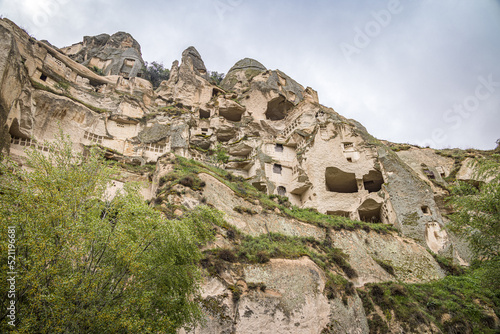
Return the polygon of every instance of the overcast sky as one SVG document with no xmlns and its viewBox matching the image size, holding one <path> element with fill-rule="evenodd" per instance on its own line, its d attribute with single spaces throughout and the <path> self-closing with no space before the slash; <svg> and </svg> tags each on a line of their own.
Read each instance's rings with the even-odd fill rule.
<svg viewBox="0 0 500 334">
<path fill-rule="evenodd" d="M 309 86 L 318 91 L 320 102 L 347 117 L 359 120 L 376 138 L 437 148 L 470 148 L 493 149 L 500 134 L 500 0 L 359 1 L 237 0 L 159 1 L 99 0 L 0 0 L 0 14 L 14 21 L 38 39 L 44 39 L 61 48 L 83 40 L 83 35 L 112 34 L 118 31 L 128 32 L 141 44 L 144 61 L 161 61 L 167 68 L 190 45 L 196 46 L 209 70 L 226 73 L 235 62 L 246 57 L 254 58 L 270 69 L 280 69 L 304 86 Z"/>
</svg>

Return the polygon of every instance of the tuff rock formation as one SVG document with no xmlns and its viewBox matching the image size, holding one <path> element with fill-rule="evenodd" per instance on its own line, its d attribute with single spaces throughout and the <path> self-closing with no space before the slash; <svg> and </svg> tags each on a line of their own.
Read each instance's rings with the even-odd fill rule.
<svg viewBox="0 0 500 334">
<path fill-rule="evenodd" d="M 335 273 L 357 288 L 371 282 L 398 280 L 405 282 L 424 282 L 444 277 L 444 272 L 429 251 L 452 258 L 465 265 L 470 259 L 466 245 L 444 231 L 447 193 L 441 185 L 451 173 L 471 179 L 470 167 L 457 165 L 453 158 L 438 155 L 434 150 L 411 147 L 400 149 L 371 137 L 362 125 L 320 104 L 317 93 L 310 87 L 305 88 L 281 71 L 268 69 L 256 60 L 246 58 L 239 61 L 230 69 L 219 87 L 208 82 L 206 66 L 194 46 L 183 51 L 181 62 L 173 62 L 170 78 L 153 91 L 151 83 L 139 77 L 143 62 L 139 44 L 127 33 L 86 37 L 82 42 L 60 49 L 34 39 L 6 18 L 0 21 L 0 149 L 22 162 L 25 148 L 31 146 L 44 150 L 43 140 L 52 140 L 60 127 L 73 139 L 75 149 L 81 150 L 96 143 L 106 149 L 108 157 L 133 165 L 157 164 L 153 173 L 124 172 L 109 191 L 114 194 L 128 180 L 142 181 L 144 197 L 163 206 L 176 204 L 175 216 L 201 203 L 207 203 L 224 212 L 226 221 L 244 234 L 256 236 L 272 232 L 290 236 L 307 237 L 343 250 L 356 274 L 350 277 L 339 268 Z M 182 331 L 197 333 L 368 333 L 368 321 L 360 298 L 356 292 L 333 299 L 326 297 L 327 273 L 308 257 L 292 259 L 276 258 L 261 264 L 232 264 L 216 275 L 206 275 L 202 294 L 207 303 L 207 321 L 203 326 Z M 300 208 L 313 208 L 323 214 L 341 216 L 371 224 L 385 224 L 398 230 L 383 234 L 370 229 L 334 229 L 305 222 L 285 214 L 278 209 L 270 210 L 254 199 L 237 196 L 234 190 L 210 173 L 198 174 L 205 185 L 201 191 L 182 186 L 162 198 L 158 196 L 162 178 L 174 169 L 175 155 L 220 166 L 247 181 L 264 193 L 289 197 L 290 203 Z M 212 248 L 232 247 L 228 233 L 221 230 Z M 224 149 L 230 157 L 224 162 L 214 160 L 212 152 Z M 429 324 L 419 331 L 436 332 Z M 95 66 L 106 76 L 101 76 L 90 70 Z M 389 263 L 394 272 L 389 273 L 382 263 Z M 254 289 L 251 284 L 265 285 L 265 289 Z M 245 208 L 246 212 L 239 212 L 234 208 Z M 235 298 L 235 286 L 240 294 Z"/>
<path fill-rule="evenodd" d="M 83 41 L 61 49 L 60 51 L 75 61 L 89 67 L 94 68 L 106 75 L 120 75 L 126 78 L 130 78 L 141 75 L 142 68 L 144 64 L 139 43 L 129 34 L 124 32 L 119 32 L 112 35 L 105 34 L 101 34 L 97 36 L 85 36 Z"/>
</svg>

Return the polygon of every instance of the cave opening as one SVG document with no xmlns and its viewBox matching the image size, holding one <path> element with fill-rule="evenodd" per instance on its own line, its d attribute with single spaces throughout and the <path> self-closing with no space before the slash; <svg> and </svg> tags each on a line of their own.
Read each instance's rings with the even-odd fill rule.
<svg viewBox="0 0 500 334">
<path fill-rule="evenodd" d="M 242 116 L 245 110 L 243 108 L 243 110 L 235 108 L 231 108 L 223 109 L 221 108 L 219 111 L 220 116 L 221 116 L 230 121 L 237 122 L 241 121 Z"/>
<path fill-rule="evenodd" d="M 286 194 L 286 188 L 282 186 L 278 186 L 277 189 L 277 191 L 278 195 L 283 196 L 287 195 Z"/>
<path fill-rule="evenodd" d="M 382 204 L 381 203 L 377 203 L 375 200 L 371 199 L 366 199 L 358 209 L 358 213 L 361 221 L 365 222 L 374 223 L 380 223 L 381 221 L 381 208 Z"/>
<path fill-rule="evenodd" d="M 384 181 L 382 174 L 382 173 L 376 170 L 371 170 L 369 173 L 363 176 L 363 182 L 365 190 L 367 190 L 371 193 L 372 192 L 376 192 L 380 190 Z"/>
<path fill-rule="evenodd" d="M 222 94 L 224 92 L 216 88 L 213 88 L 212 91 L 212 97 L 216 97 Z"/>
<path fill-rule="evenodd" d="M 423 171 L 426 176 L 430 179 L 435 179 L 435 175 L 434 172 L 428 169 L 424 169 Z"/>
<path fill-rule="evenodd" d="M 358 191 L 357 181 L 354 173 L 345 172 L 335 167 L 327 167 L 325 171 L 325 179 L 326 189 L 331 192 L 346 193 L 354 193 Z"/>
<path fill-rule="evenodd" d="M 421 206 L 421 209 L 424 215 L 431 215 L 431 211 L 430 211 L 429 207 L 424 205 L 425 206 Z"/>
<path fill-rule="evenodd" d="M 206 119 L 210 118 L 210 111 L 202 110 L 204 109 L 199 109 L 199 118 L 202 119 Z"/>
<path fill-rule="evenodd" d="M 273 167 L 273 173 L 277 174 L 281 174 L 282 172 L 282 165 L 280 164 L 274 164 Z"/>
<path fill-rule="evenodd" d="M 286 100 L 284 96 L 279 96 L 267 102 L 267 109 L 265 113 L 267 119 L 275 121 L 276 120 L 281 120 L 285 118 L 288 111 L 292 109 L 294 105 L 290 102 Z"/>
<path fill-rule="evenodd" d="M 17 118 L 14 118 L 9 129 L 9 133 L 11 137 L 15 138 L 19 138 L 28 139 L 29 137 L 22 133 L 21 128 L 19 122 Z"/>
</svg>

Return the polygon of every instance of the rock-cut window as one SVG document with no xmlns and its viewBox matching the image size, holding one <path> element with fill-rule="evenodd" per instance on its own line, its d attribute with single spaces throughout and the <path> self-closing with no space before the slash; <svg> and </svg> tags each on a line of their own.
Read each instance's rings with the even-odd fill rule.
<svg viewBox="0 0 500 334">
<path fill-rule="evenodd" d="M 277 191 L 278 195 L 283 196 L 287 195 L 286 194 L 286 188 L 282 186 L 278 186 L 277 189 Z"/>
<path fill-rule="evenodd" d="M 278 164 L 274 164 L 273 167 L 273 173 L 280 174 L 282 173 L 282 165 Z"/>
</svg>

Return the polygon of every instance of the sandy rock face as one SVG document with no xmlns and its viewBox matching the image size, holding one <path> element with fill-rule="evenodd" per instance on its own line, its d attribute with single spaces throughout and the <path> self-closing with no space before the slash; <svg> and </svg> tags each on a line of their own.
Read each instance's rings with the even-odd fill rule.
<svg viewBox="0 0 500 334">
<path fill-rule="evenodd" d="M 368 233 L 362 230 L 354 232 L 350 231 L 331 232 L 332 243 L 346 252 L 349 256 L 349 261 L 358 274 L 357 278 L 353 279 L 355 285 L 360 286 L 371 282 L 390 281 L 397 279 L 407 283 L 412 283 L 430 281 L 444 277 L 444 273 L 431 255 L 423 247 L 408 239 L 404 239 L 394 235 L 383 235 L 373 232 Z M 387 272 L 381 265 L 382 262 L 392 267 L 394 271 L 394 274 Z"/>
<path fill-rule="evenodd" d="M 166 101 L 174 101 L 188 106 L 192 106 L 206 110 L 208 104 L 214 93 L 214 89 L 208 81 L 207 71 L 199 53 L 194 47 L 190 47 L 183 52 L 181 63 L 178 66 L 178 60 L 173 63 L 169 80 L 162 83 L 155 93 L 161 98 Z"/>
<path fill-rule="evenodd" d="M 113 197 L 128 179 L 143 182 L 142 193 L 161 208 L 173 205 L 175 218 L 203 203 L 221 210 L 228 224 L 239 229 L 244 235 L 257 236 L 272 232 L 330 245 L 344 251 L 356 275 L 349 277 L 336 265 L 323 270 L 309 258 L 275 259 L 263 264 L 236 263 L 217 277 L 207 277 L 203 285 L 204 308 L 208 318 L 207 326 L 197 328 L 191 333 L 368 333 L 368 327 L 361 300 L 355 292 L 345 296 L 327 299 L 324 287 L 333 274 L 339 276 L 344 283 L 362 287 L 365 283 L 398 280 L 410 283 L 441 279 L 444 274 L 428 250 L 464 263 L 468 260 L 466 244 L 445 231 L 447 208 L 446 179 L 455 172 L 458 179 L 473 180 L 474 168 L 463 161 L 461 169 L 454 159 L 438 155 L 434 150 L 412 147 L 402 150 L 392 150 L 391 145 L 373 138 L 362 125 L 319 103 L 318 94 L 310 87 L 305 88 L 281 71 L 268 69 L 256 60 L 246 58 L 235 63 L 219 86 L 208 81 L 208 71 L 198 51 L 191 46 L 182 53 L 181 61 L 173 61 L 169 79 L 154 91 L 150 82 L 139 77 L 143 63 L 139 44 L 127 33 L 86 37 L 82 42 L 60 49 L 31 37 L 9 20 L 0 18 L 0 150 L 23 162 L 26 146 L 44 150 L 43 140 L 52 140 L 60 128 L 71 137 L 76 149 L 82 151 L 94 144 L 104 148 L 108 157 L 143 171 L 156 163 L 156 171 L 124 173 L 107 193 Z M 189 158 L 232 173 L 218 178 L 207 169 L 196 176 L 205 185 L 195 190 L 178 183 L 160 198 L 161 184 L 174 169 L 175 156 Z M 246 181 L 278 202 L 287 200 L 287 207 L 266 206 L 235 191 L 221 181 L 224 177 Z M 294 207 L 311 209 L 311 214 L 338 216 L 365 223 L 353 228 L 307 223 L 303 217 L 286 214 Z M 213 247 L 234 247 L 235 243 L 220 232 Z M 399 232 L 375 233 L 369 224 L 382 224 L 395 227 Z"/>
<path fill-rule="evenodd" d="M 200 174 L 200 178 L 207 183 L 203 191 L 203 195 L 207 198 L 207 203 L 222 210 L 225 214 L 225 218 L 228 222 L 249 235 L 257 235 L 272 232 L 293 236 L 313 237 L 322 241 L 325 237 L 325 231 L 321 228 L 292 219 L 288 219 L 273 212 L 262 212 L 262 208 L 243 199 L 237 197 L 232 190 L 212 176 L 205 174 Z M 239 206 L 248 208 L 259 213 L 251 216 L 236 212 L 234 208 Z"/>
<path fill-rule="evenodd" d="M 396 226 L 405 235 L 414 238 L 422 245 L 443 253 L 450 252 L 450 242 L 444 234 L 428 233 L 430 225 L 443 230 L 444 222 L 435 199 L 443 199 L 446 194 L 434 194 L 436 187 L 425 180 L 413 161 L 421 160 L 431 168 L 442 167 L 446 176 L 450 169 L 448 160 L 432 165 L 432 152 L 411 150 L 413 155 L 402 160 L 381 143 L 371 138 L 364 127 L 319 104 L 317 95 L 312 89 L 303 87 L 281 71 L 268 69 L 253 59 L 244 59 L 233 65 L 221 87 L 232 87 L 231 93 L 208 82 L 206 66 L 194 46 L 183 51 L 181 62 L 174 62 L 169 81 L 164 81 L 154 93 L 150 84 L 140 78 L 130 78 L 130 74 L 99 76 L 66 56 L 73 58 L 106 55 L 109 50 L 140 52 L 140 48 L 130 35 L 123 33 L 85 38 L 84 42 L 60 51 L 40 42 L 31 43 L 28 36 L 3 19 L 6 48 L 15 49 L 13 45 L 21 45 L 18 56 L 11 52 L 9 57 L 26 58 L 26 67 L 20 66 L 16 73 L 26 73 L 5 77 L 11 79 L 2 107 L 9 118 L 5 123 L 11 137 L 37 140 L 52 139 L 53 129 L 47 131 L 33 115 L 52 123 L 59 121 L 69 130 L 75 143 L 97 143 L 140 163 L 157 160 L 159 156 L 168 152 L 207 161 L 219 144 L 230 155 L 223 167 L 247 179 L 257 188 L 267 193 L 288 197 L 291 203 L 300 207 L 314 207 L 321 213 L 343 216 L 371 223 L 379 222 Z M 33 99 L 33 90 L 54 94 L 54 103 L 37 93 L 40 106 Z M 74 105 L 81 115 L 68 118 L 68 105 Z M 437 234 L 440 238 L 428 242 L 429 236 Z"/>
<path fill-rule="evenodd" d="M 121 75 L 128 78 L 136 77 L 141 73 L 144 62 L 141 55 L 141 51 L 139 43 L 129 34 L 124 32 L 119 32 L 112 35 L 102 34 L 95 36 L 85 36 L 82 42 L 61 49 L 62 52 L 77 62 L 90 67 L 95 67 L 99 69 L 106 75 Z"/>
<path fill-rule="evenodd" d="M 250 333 L 254 332 L 269 333 L 319 333 L 325 327 L 329 320 L 329 308 L 327 299 L 322 295 L 325 279 L 321 271 L 308 257 L 297 260 L 287 260 L 281 259 L 271 260 L 269 264 L 247 266 L 244 270 L 246 281 L 250 283 L 264 283 L 270 295 L 275 294 L 262 303 L 262 298 L 252 301 L 252 295 L 242 299 L 243 303 L 239 307 L 240 311 L 246 310 L 246 317 L 244 312 L 240 322 L 237 327 L 238 332 Z M 270 326 L 262 326 L 267 323 Z"/>
<path fill-rule="evenodd" d="M 266 67 L 259 62 L 253 59 L 249 58 L 244 58 L 236 63 L 228 72 L 224 78 L 221 83 L 221 87 L 227 90 L 233 90 L 233 88 L 237 88 L 248 87 L 250 80 L 258 74 L 267 70 Z"/>
<path fill-rule="evenodd" d="M 330 321 L 330 307 L 327 299 L 322 293 L 326 281 L 323 273 L 308 257 L 295 260 L 273 259 L 267 264 L 242 266 L 244 280 L 238 282 L 244 293 L 235 301 L 230 290 L 225 287 L 228 283 L 219 279 L 207 279 L 202 291 L 208 316 L 206 324 L 188 332 L 212 334 L 225 333 L 320 333 Z M 257 289 L 248 289 L 247 284 L 257 283 L 265 286 L 265 290 Z"/>
<path fill-rule="evenodd" d="M 27 87 L 29 81 L 27 72 L 21 61 L 21 56 L 15 36 L 16 32 L 11 30 L 9 25 L 0 25 L 0 127 L 0 151 L 8 148 L 10 139 L 9 132 L 11 130 L 19 136 L 29 136 L 33 128 L 33 115 L 31 111 L 31 92 Z"/>
</svg>

